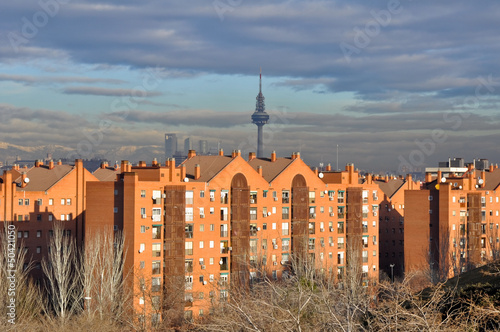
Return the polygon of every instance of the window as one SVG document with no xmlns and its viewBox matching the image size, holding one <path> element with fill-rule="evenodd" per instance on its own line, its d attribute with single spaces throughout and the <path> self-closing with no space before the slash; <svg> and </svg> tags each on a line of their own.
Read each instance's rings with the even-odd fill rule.
<svg viewBox="0 0 500 332">
<path fill-rule="evenodd" d="M 287 223 L 282 223 L 282 235 L 289 235 L 289 224 Z"/>
<path fill-rule="evenodd" d="M 25 205 L 28 206 L 30 205 L 30 199 L 25 199 Z"/>
<path fill-rule="evenodd" d="M 344 218 L 344 214 L 345 208 L 344 206 L 338 206 L 337 209 L 337 216 L 339 219 L 343 219 Z"/>
<path fill-rule="evenodd" d="M 220 227 L 220 237 L 228 237 L 228 225 L 226 224 L 221 224 Z"/>
<path fill-rule="evenodd" d="M 114 213 L 118 213 L 118 207 L 114 207 Z"/>
<path fill-rule="evenodd" d="M 199 210 L 199 212 L 200 218 L 204 218 L 205 216 L 204 207 L 200 207 Z"/>
<path fill-rule="evenodd" d="M 315 193 L 314 191 L 310 191 L 309 194 L 309 204 L 315 204 Z"/>
<path fill-rule="evenodd" d="M 68 198 L 66 201 L 66 205 L 71 205 L 71 199 Z"/>
<path fill-rule="evenodd" d="M 285 191 L 285 189 L 282 193 L 282 202 L 283 204 L 287 204 L 289 203 L 290 193 L 289 191 Z"/>
<path fill-rule="evenodd" d="M 194 224 L 185 224 L 185 238 L 189 239 L 193 238 L 193 234 Z"/>
<path fill-rule="evenodd" d="M 312 207 L 309 207 L 309 218 L 311 219 L 315 219 L 316 215 L 316 209 L 313 205 Z"/>
<path fill-rule="evenodd" d="M 282 219 L 289 219 L 289 207 L 283 207 L 282 210 Z"/>
<path fill-rule="evenodd" d="M 24 199 L 19 199 L 18 202 L 19 205 L 22 206 L 24 201 L 22 200 Z"/>
<path fill-rule="evenodd" d="M 315 238 L 309 238 L 309 250 L 314 250 L 315 248 Z"/>
<path fill-rule="evenodd" d="M 201 190 L 199 196 L 201 197 L 199 198 L 204 198 L 205 196 L 204 192 L 205 191 Z"/>
<path fill-rule="evenodd" d="M 344 222 L 339 222 L 338 221 L 337 230 L 339 234 L 343 234 L 344 232 Z"/>
<path fill-rule="evenodd" d="M 257 202 L 257 192 L 255 191 L 251 191 L 250 194 L 250 204 L 256 204 Z"/>
<path fill-rule="evenodd" d="M 24 238 L 28 238 L 29 236 L 29 231 L 24 231 Z"/>
<path fill-rule="evenodd" d="M 186 207 L 185 210 L 185 221 L 193 221 L 193 208 L 191 207 Z"/>
<path fill-rule="evenodd" d="M 221 190 L 221 204 L 228 204 L 228 190 Z"/>
<path fill-rule="evenodd" d="M 258 232 L 257 224 L 255 223 L 250 223 L 250 236 L 257 236 L 257 230 Z"/>
<path fill-rule="evenodd" d="M 203 232 L 204 230 L 204 224 L 200 224 L 199 227 L 200 232 Z"/>
<path fill-rule="evenodd" d="M 199 248 L 202 249 L 204 248 L 204 241 L 199 241 Z"/>
<path fill-rule="evenodd" d="M 152 230 L 152 239 L 161 239 L 161 226 L 159 225 L 153 225 Z"/>
<path fill-rule="evenodd" d="M 267 194 L 268 192 L 269 191 L 265 190 L 263 192 L 263 198 L 267 198 Z"/>
<path fill-rule="evenodd" d="M 65 216 L 63 213 L 60 217 L 60 220 L 63 221 L 65 220 Z"/>
<path fill-rule="evenodd" d="M 214 231 L 214 224 L 210 224 L 210 231 Z"/>
<path fill-rule="evenodd" d="M 40 206 L 43 204 L 43 200 L 41 199 L 37 199 L 37 205 Z"/>
<path fill-rule="evenodd" d="M 145 251 L 145 243 L 140 243 L 139 253 L 141 253 Z"/>
<path fill-rule="evenodd" d="M 37 218 L 36 216 L 37 221 L 41 221 L 42 219 L 42 218 L 41 214 L 37 214 Z"/>
<path fill-rule="evenodd" d="M 209 248 L 214 248 L 214 241 L 210 241 L 209 244 Z"/>
<path fill-rule="evenodd" d="M 337 248 L 340 249 L 344 249 L 344 239 L 343 237 L 339 237 L 337 241 L 338 245 Z"/>
<path fill-rule="evenodd" d="M 146 208 L 142 207 L 141 209 L 140 207 L 140 212 L 141 216 L 143 216 L 145 218 L 144 216 L 146 216 Z"/>
<path fill-rule="evenodd" d="M 257 208 L 255 207 L 251 207 L 250 210 L 250 220 L 257 220 Z"/>
<path fill-rule="evenodd" d="M 289 247 L 290 241 L 289 239 L 282 239 L 282 251 L 289 251 L 290 249 Z M 288 260 L 289 259 L 285 260 L 288 261 Z"/>
<path fill-rule="evenodd" d="M 146 196 L 146 190 L 141 190 L 141 198 L 145 198 Z"/>
<path fill-rule="evenodd" d="M 338 194 L 337 199 L 338 197 L 338 203 L 344 203 L 344 196 L 345 192 L 343 191 L 339 191 Z"/>
<path fill-rule="evenodd" d="M 50 213 L 48 217 L 49 221 L 52 221 L 53 219 L 53 215 L 51 214 Z"/>
<path fill-rule="evenodd" d="M 61 205 L 65 205 L 66 201 L 63 197 L 61 200 Z"/>
<path fill-rule="evenodd" d="M 368 203 L 368 199 L 369 191 L 367 190 L 363 190 L 362 193 L 362 202 L 363 204 L 367 204 Z"/>
<path fill-rule="evenodd" d="M 141 225 L 140 228 L 140 233 L 145 233 L 146 229 L 146 226 L 145 225 Z"/>
<path fill-rule="evenodd" d="M 313 222 L 309 222 L 309 227 L 308 225 L 309 233 L 310 234 L 315 234 L 315 223 Z"/>
<path fill-rule="evenodd" d="M 159 243 L 153 243 L 152 246 L 152 256 L 155 257 L 160 257 L 161 255 L 161 244 Z"/>
<path fill-rule="evenodd" d="M 220 220 L 223 221 L 227 221 L 228 215 L 228 208 L 221 208 L 220 211 Z M 256 212 L 255 213 L 256 215 Z"/>
<path fill-rule="evenodd" d="M 54 198 L 50 198 L 49 201 L 49 205 L 53 205 L 54 200 L 52 199 Z"/>
<path fill-rule="evenodd" d="M 213 202 L 215 201 L 215 190 L 210 190 L 210 201 Z"/>
<path fill-rule="evenodd" d="M 158 277 L 153 277 L 151 280 L 151 291 L 154 292 L 159 292 L 161 288 L 161 279 Z"/>
<path fill-rule="evenodd" d="M 152 264 L 152 274 L 160 274 L 161 272 L 161 262 L 159 261 L 153 261 Z"/>
<path fill-rule="evenodd" d="M 185 204 L 191 204 L 189 205 L 193 204 L 194 192 L 192 191 L 186 191 L 185 194 Z"/>
<path fill-rule="evenodd" d="M 185 243 L 185 255 L 193 255 L 193 242 L 187 241 Z"/>
<path fill-rule="evenodd" d="M 41 253 L 41 246 L 37 246 L 36 249 L 36 253 L 39 254 Z"/>
</svg>

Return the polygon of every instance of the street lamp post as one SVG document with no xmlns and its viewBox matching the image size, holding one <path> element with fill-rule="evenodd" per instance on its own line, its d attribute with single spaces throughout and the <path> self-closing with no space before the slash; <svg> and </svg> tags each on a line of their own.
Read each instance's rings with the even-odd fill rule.
<svg viewBox="0 0 500 332">
<path fill-rule="evenodd" d="M 394 278 L 393 269 L 395 265 L 396 264 L 390 264 L 391 272 L 391 280 L 393 284 L 394 282 Z"/>
</svg>

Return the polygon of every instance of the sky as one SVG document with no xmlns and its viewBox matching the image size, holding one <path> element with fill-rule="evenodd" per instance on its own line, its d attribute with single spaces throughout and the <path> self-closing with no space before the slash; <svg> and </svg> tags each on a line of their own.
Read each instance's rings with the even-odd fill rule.
<svg viewBox="0 0 500 332">
<path fill-rule="evenodd" d="M 150 147 L 151 156 L 163 160 L 164 133 L 176 133 L 180 139 L 190 137 L 196 149 L 198 140 L 205 139 L 214 147 L 220 140 L 226 153 L 238 148 L 245 154 L 256 149 L 256 127 L 250 120 L 258 92 L 260 67 L 263 74 L 262 87 L 271 121 L 264 128 L 265 155 L 276 149 L 278 156 L 288 156 L 297 150 L 309 165 L 330 164 L 335 168 L 350 163 L 363 170 L 400 172 L 418 170 L 451 157 L 486 158 L 498 163 L 500 79 L 500 3 L 496 1 L 420 1 L 249 0 L 75 1 L 63 0 L 2 1 L 0 14 L 0 142 L 24 146 L 54 145 L 71 149 L 84 158 L 113 153 L 126 146 L 133 161 L 135 148 Z"/>
</svg>

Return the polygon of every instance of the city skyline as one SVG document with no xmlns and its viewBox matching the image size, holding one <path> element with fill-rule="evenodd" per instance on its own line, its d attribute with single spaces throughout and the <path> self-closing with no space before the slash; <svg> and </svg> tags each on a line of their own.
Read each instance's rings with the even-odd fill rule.
<svg viewBox="0 0 500 332">
<path fill-rule="evenodd" d="M 362 169 L 379 170 L 396 170 L 405 163 L 415 167 L 435 165 L 442 157 L 487 158 L 496 163 L 496 142 L 499 138 L 497 109 L 500 86 L 500 71 L 495 60 L 498 53 L 498 3 L 487 3 L 480 6 L 464 1 L 455 1 L 453 7 L 432 2 L 388 1 L 369 2 L 297 1 L 193 1 L 188 5 L 179 1 L 169 1 L 162 5 L 152 2 L 89 1 L 80 4 L 54 0 L 40 3 L 5 3 L 0 27 L 0 142 L 29 147 L 41 145 L 61 145 L 72 151 L 80 151 L 83 158 L 106 154 L 123 146 L 137 149 L 154 146 L 163 151 L 164 133 L 180 133 L 193 140 L 223 141 L 225 150 L 256 151 L 256 127 L 247 120 L 254 108 L 259 65 L 265 74 L 266 111 L 272 116 L 264 135 L 265 157 L 273 150 L 284 156 L 298 150 L 309 165 L 335 162 L 336 144 L 340 145 L 339 166 L 352 161 Z M 154 158 L 154 149 L 144 148 Z"/>
</svg>

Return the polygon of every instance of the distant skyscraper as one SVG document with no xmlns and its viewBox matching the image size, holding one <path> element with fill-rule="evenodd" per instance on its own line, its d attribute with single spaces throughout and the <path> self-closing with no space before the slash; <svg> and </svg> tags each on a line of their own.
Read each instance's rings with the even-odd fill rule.
<svg viewBox="0 0 500 332">
<path fill-rule="evenodd" d="M 200 140 L 199 143 L 199 153 L 202 155 L 206 155 L 208 152 L 208 141 L 206 140 Z"/>
<path fill-rule="evenodd" d="M 166 135 L 165 133 L 165 158 L 173 158 L 177 151 L 177 139 L 176 134 L 171 133 L 167 133 Z"/>
<path fill-rule="evenodd" d="M 260 71 L 259 93 L 256 98 L 257 102 L 256 103 L 256 108 L 255 112 L 251 115 L 252 123 L 256 124 L 258 128 L 257 151 L 257 157 L 262 159 L 263 155 L 263 148 L 264 150 L 263 141 L 263 126 L 268 123 L 269 115 L 265 111 L 265 105 L 264 101 L 265 99 L 262 93 L 262 75 Z"/>
<path fill-rule="evenodd" d="M 187 157 L 189 150 L 192 150 L 192 146 L 191 137 L 190 139 L 189 137 L 184 140 L 184 153 Z"/>
</svg>

